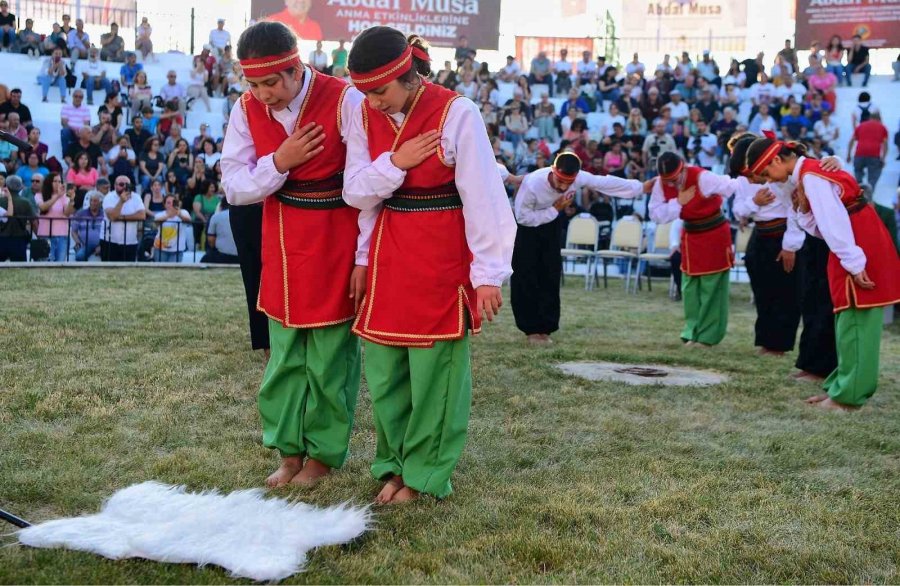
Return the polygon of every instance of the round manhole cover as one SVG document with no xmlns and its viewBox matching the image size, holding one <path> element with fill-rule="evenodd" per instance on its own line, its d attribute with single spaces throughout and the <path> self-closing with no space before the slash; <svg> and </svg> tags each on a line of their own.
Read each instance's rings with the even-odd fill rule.
<svg viewBox="0 0 900 586">
<path fill-rule="evenodd" d="M 557 365 L 562 372 L 589 380 L 619 382 L 631 385 L 701 386 L 709 386 L 723 383 L 727 381 L 728 377 L 717 372 L 698 370 L 689 368 L 652 364 L 629 364 L 602 362 L 570 362 Z"/>
</svg>

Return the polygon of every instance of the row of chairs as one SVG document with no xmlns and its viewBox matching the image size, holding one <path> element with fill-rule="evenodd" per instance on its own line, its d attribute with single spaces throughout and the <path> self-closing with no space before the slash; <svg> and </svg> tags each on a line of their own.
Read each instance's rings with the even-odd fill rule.
<svg viewBox="0 0 900 586">
<path fill-rule="evenodd" d="M 656 226 L 653 249 L 645 250 L 644 223 L 632 220 L 624 220 L 617 222 L 611 232 L 609 249 L 599 249 L 601 231 L 610 230 L 610 222 L 600 222 L 589 215 L 578 215 L 569 221 L 565 246 L 561 251 L 563 261 L 571 261 L 573 266 L 582 260 L 585 264 L 585 290 L 592 290 L 599 279 L 598 265 L 602 265 L 604 289 L 608 286 L 608 263 L 624 260 L 626 264 L 625 285 L 626 292 L 632 290 L 636 293 L 640 285 L 641 267 L 647 279 L 648 290 L 652 290 L 651 264 L 668 264 L 670 256 L 669 247 L 671 223 Z M 735 270 L 745 267 L 743 258 L 751 233 L 749 229 L 738 230 L 735 240 L 735 249 L 736 253 Z M 673 283 L 670 278 L 670 290 Z"/>
</svg>

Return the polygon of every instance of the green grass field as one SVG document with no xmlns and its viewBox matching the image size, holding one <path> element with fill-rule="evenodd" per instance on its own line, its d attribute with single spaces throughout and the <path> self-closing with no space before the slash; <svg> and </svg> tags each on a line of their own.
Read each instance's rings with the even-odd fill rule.
<svg viewBox="0 0 900 586">
<path fill-rule="evenodd" d="M 704 352 L 680 347 L 680 305 L 669 301 L 660 283 L 651 294 L 625 295 L 618 280 L 607 291 L 584 292 L 579 279 L 569 279 L 563 294 L 563 325 L 552 348 L 529 349 L 515 328 L 509 308 L 473 345 L 475 385 L 469 444 L 454 478 L 455 494 L 445 501 L 423 500 L 406 507 L 377 510 L 377 528 L 351 546 L 313 551 L 307 570 L 287 583 L 546 583 L 551 582 L 900 583 L 900 325 L 884 333 L 880 390 L 865 409 L 855 414 L 824 413 L 802 404 L 815 388 L 787 380 L 794 358 L 758 358 L 752 351 L 753 310 L 746 285 L 733 287 L 730 333 L 720 347 Z M 239 271 L 87 270 L 0 270 L 0 345 L 0 505 L 33 521 L 94 512 L 113 491 L 148 479 L 227 491 L 259 486 L 277 461 L 262 445 L 254 397 L 264 364 L 249 352 Z M 223 570 L 134 560 L 114 562 L 80 552 L 0 547 L 0 583 L 221 583 L 230 581 Z M 732 380 L 716 388 L 629 387 L 562 376 L 552 365 L 565 360 L 597 360 L 667 363 L 719 370 Z M 283 489 L 274 493 L 322 505 L 369 501 L 380 487 L 367 473 L 375 442 L 366 390 L 362 390 L 348 467 L 311 490 Z"/>
</svg>

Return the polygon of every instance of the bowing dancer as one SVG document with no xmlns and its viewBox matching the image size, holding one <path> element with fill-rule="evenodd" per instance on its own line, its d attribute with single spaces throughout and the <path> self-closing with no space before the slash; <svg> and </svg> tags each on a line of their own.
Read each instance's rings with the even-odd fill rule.
<svg viewBox="0 0 900 586">
<path fill-rule="evenodd" d="M 509 275 L 515 224 L 479 110 L 473 102 L 425 79 L 431 72 L 426 41 L 389 27 L 375 26 L 356 37 L 347 63 L 354 86 L 365 94 L 365 102 L 352 113 L 344 196 L 351 205 L 379 214 L 370 235 L 368 290 L 352 330 L 365 340 L 365 373 L 373 408 L 377 438 L 376 455 L 371 470 L 375 478 L 387 481 L 375 502 L 398 503 L 416 498 L 422 492 L 442 499 L 452 492 L 450 479 L 465 445 L 470 408 L 472 381 L 468 334 L 480 332 L 483 312 L 490 321 L 502 306 L 501 285 Z"/>
<path fill-rule="evenodd" d="M 669 223 L 679 218 L 683 220 L 681 243 L 682 294 L 686 324 L 680 335 L 686 346 L 710 347 L 721 342 L 727 332 L 730 281 L 729 272 L 733 265 L 733 253 L 730 227 L 722 211 L 723 198 L 731 195 L 739 185 L 735 179 L 714 174 L 699 167 L 687 166 L 679 155 L 668 151 L 658 158 L 658 177 L 653 180 L 649 210 L 650 219 L 658 224 Z"/>
<path fill-rule="evenodd" d="M 750 145 L 747 152 L 747 164 L 750 172 L 776 182 L 791 180 L 796 186 L 794 200 L 800 225 L 808 234 L 825 239 L 831 251 L 827 269 L 835 317 L 838 366 L 823 383 L 826 393 L 812 396 L 806 401 L 826 409 L 851 410 L 861 407 L 876 391 L 878 378 L 880 345 L 884 306 L 900 303 L 900 258 L 887 231 L 874 209 L 862 196 L 861 188 L 852 176 L 844 171 L 824 171 L 816 160 L 805 157 L 805 146 L 761 137 Z"/>
<path fill-rule="evenodd" d="M 790 189 L 784 190 L 774 184 L 765 184 L 756 177 L 746 177 L 746 150 L 758 136 L 751 134 L 744 134 L 731 140 L 728 145 L 731 155 L 729 163 L 730 176 L 737 179 L 738 183 L 732 210 L 739 221 L 754 223 L 746 252 L 745 261 L 754 298 L 756 313 L 754 345 L 759 349 L 759 353 L 780 356 L 793 349 L 801 317 L 799 283 L 795 269 L 797 252 L 803 245 L 805 234 L 799 226 L 791 208 Z"/>
<path fill-rule="evenodd" d="M 642 196 L 643 184 L 636 180 L 628 180 L 609 175 L 597 176 L 581 170 L 581 159 L 573 152 L 564 151 L 558 154 L 551 167 L 540 169 L 526 175 L 522 181 L 515 199 L 515 215 L 518 225 L 512 262 L 511 301 L 517 327 L 525 334 L 528 342 L 534 344 L 551 344 L 550 335 L 559 329 L 560 311 L 560 288 L 562 261 L 560 250 L 561 212 L 571 203 L 577 190 L 586 187 L 610 196 L 633 199 Z"/>
<path fill-rule="evenodd" d="M 281 23 L 261 22 L 250 26 L 239 38 L 237 54 L 250 88 L 232 111 L 223 148 L 222 169 L 227 200 L 232 204 L 247 205 L 262 202 L 261 282 L 256 307 L 267 315 L 271 352 L 258 397 L 265 446 L 279 451 L 282 465 L 265 481 L 270 488 L 290 483 L 308 485 L 345 463 L 360 379 L 359 341 L 349 330 L 365 288 L 366 267 L 356 264 L 358 246 L 365 247 L 358 224 L 366 219 L 342 199 L 343 175 L 350 116 L 363 97 L 343 81 L 317 72 L 300 61 L 295 35 Z"/>
</svg>

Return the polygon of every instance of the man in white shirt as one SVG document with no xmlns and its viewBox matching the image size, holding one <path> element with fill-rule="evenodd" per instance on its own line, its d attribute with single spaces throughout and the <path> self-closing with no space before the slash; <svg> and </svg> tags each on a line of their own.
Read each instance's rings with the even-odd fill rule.
<svg viewBox="0 0 900 586">
<path fill-rule="evenodd" d="M 672 119 L 677 122 L 681 122 L 688 118 L 690 114 L 690 109 L 687 103 L 682 100 L 682 96 L 680 90 L 675 89 L 670 92 L 670 103 L 669 103 Z"/>
<path fill-rule="evenodd" d="M 560 49 L 560 60 L 554 64 L 554 72 L 556 76 L 556 90 L 558 94 L 567 95 L 572 86 L 572 64 L 567 61 L 567 49 Z"/>
<path fill-rule="evenodd" d="M 181 84 L 177 83 L 177 76 L 175 70 L 169 70 L 167 74 L 167 83 L 161 87 L 159 94 L 165 102 L 175 101 L 183 115 L 186 105 L 187 93 L 185 88 Z"/>
<path fill-rule="evenodd" d="M 109 81 L 106 77 L 106 72 L 105 68 L 100 60 L 99 50 L 96 48 L 90 48 L 87 60 L 80 63 L 79 68 L 87 94 L 87 105 L 93 105 L 93 93 L 95 89 L 99 90 L 103 90 L 105 99 L 105 94 L 109 92 L 110 86 Z"/>
<path fill-rule="evenodd" d="M 673 74 L 673 68 L 670 63 L 670 58 L 671 58 L 669 54 L 665 54 L 664 57 L 663 62 L 657 65 L 656 71 L 661 71 L 667 74 Z"/>
<path fill-rule="evenodd" d="M 642 80 L 645 72 L 645 68 L 644 64 L 639 61 L 639 57 L 638 53 L 633 53 L 633 60 L 627 64 L 625 68 L 626 74 L 629 78 L 634 75 L 638 75 Z"/>
<path fill-rule="evenodd" d="M 217 28 L 210 31 L 209 36 L 209 44 L 215 48 L 220 56 L 226 46 L 231 45 L 231 33 L 224 29 L 225 19 L 219 18 L 217 21 Z"/>
<path fill-rule="evenodd" d="M 820 120 L 814 124 L 814 135 L 821 140 L 823 145 L 823 150 L 833 155 L 833 146 L 839 138 L 839 127 L 832 121 L 830 110 L 823 110 Z"/>
<path fill-rule="evenodd" d="M 146 213 L 142 199 L 138 194 L 132 191 L 131 179 L 123 174 L 115 178 L 115 191 L 108 194 L 104 197 L 102 205 L 105 217 L 100 243 L 101 249 L 101 260 L 108 261 L 132 262 L 137 260 L 138 241 L 138 225 L 146 218 Z"/>
<path fill-rule="evenodd" d="M 806 90 L 802 85 L 794 83 L 793 77 L 790 75 L 784 75 L 782 78 L 782 85 L 776 89 L 775 96 L 779 103 L 783 104 L 787 102 L 790 96 L 794 96 L 795 102 L 803 104 Z"/>
<path fill-rule="evenodd" d="M 706 121 L 701 118 L 697 123 L 697 133 L 691 139 L 688 145 L 688 150 L 696 159 L 697 165 L 710 171 L 717 162 L 716 153 L 718 142 L 716 135 L 710 133 Z"/>
<path fill-rule="evenodd" d="M 67 38 L 67 43 L 71 58 L 73 62 L 80 58 L 85 58 L 91 45 L 89 35 L 83 30 L 84 26 L 84 21 L 80 18 L 76 20 L 76 28 L 69 31 Z"/>
<path fill-rule="evenodd" d="M 577 71 L 580 85 L 591 85 L 597 81 L 597 65 L 591 58 L 591 51 L 583 51 L 583 60 L 577 63 Z"/>
<path fill-rule="evenodd" d="M 512 83 L 515 83 L 518 78 L 521 74 L 521 66 L 516 60 L 514 56 L 510 55 L 507 58 L 506 66 L 505 66 L 499 70 L 498 75 L 501 81 Z"/>
</svg>

